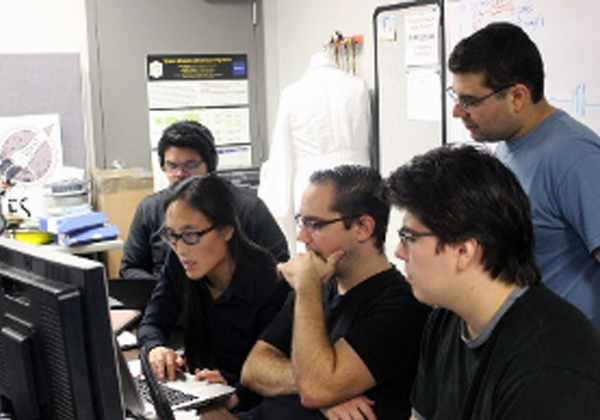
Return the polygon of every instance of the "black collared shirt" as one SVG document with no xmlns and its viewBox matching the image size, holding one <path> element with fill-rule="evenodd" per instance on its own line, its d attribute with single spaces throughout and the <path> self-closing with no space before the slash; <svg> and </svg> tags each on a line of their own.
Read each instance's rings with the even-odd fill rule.
<svg viewBox="0 0 600 420">
<path fill-rule="evenodd" d="M 169 337 L 183 311 L 183 297 L 184 281 L 188 286 L 197 289 L 193 292 L 200 315 L 191 324 L 202 323 L 206 329 L 208 350 L 213 356 L 210 368 L 219 369 L 231 385 L 237 386 L 242 366 L 257 338 L 278 312 L 286 298 L 290 289 L 287 283 L 277 276 L 274 259 L 265 253 L 238 256 L 235 271 L 229 288 L 216 300 L 212 299 L 204 278 L 193 281 L 188 279 L 183 268 L 174 252 L 169 252 L 163 274 L 159 280 L 145 311 L 138 333 L 139 344 L 150 348 L 160 345 L 167 345 Z"/>
</svg>

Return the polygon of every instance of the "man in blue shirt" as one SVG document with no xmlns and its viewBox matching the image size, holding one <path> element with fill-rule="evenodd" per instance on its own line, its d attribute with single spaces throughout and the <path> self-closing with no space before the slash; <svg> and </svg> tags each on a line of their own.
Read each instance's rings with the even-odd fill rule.
<svg viewBox="0 0 600 420">
<path fill-rule="evenodd" d="M 536 256 L 542 270 L 542 279 L 549 288 L 575 305 L 600 329 L 600 184 L 600 138 L 591 130 L 575 120 L 566 113 L 550 105 L 544 96 L 544 75 L 542 58 L 536 46 L 522 29 L 509 23 L 493 23 L 457 43 L 449 58 L 449 68 L 453 75 L 453 82 L 448 91 L 456 103 L 453 110 L 454 117 L 460 118 L 474 140 L 481 142 L 501 142 L 496 150 L 497 157 L 515 173 L 531 202 L 536 239 Z"/>
</svg>

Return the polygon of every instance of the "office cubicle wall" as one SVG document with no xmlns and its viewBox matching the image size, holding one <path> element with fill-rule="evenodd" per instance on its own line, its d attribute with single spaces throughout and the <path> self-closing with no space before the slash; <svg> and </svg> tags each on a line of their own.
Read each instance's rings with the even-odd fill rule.
<svg viewBox="0 0 600 420">
<path fill-rule="evenodd" d="M 60 123 L 60 131 L 63 152 L 62 161 L 65 165 L 83 168 L 87 168 L 87 151 L 84 139 L 84 129 L 80 56 L 75 53 L 52 53 L 30 54 L 3 54 L 0 60 L 0 117 L 16 117 L 32 115 L 58 114 Z M 0 141 L 5 141 L 8 133 L 0 133 Z"/>
</svg>

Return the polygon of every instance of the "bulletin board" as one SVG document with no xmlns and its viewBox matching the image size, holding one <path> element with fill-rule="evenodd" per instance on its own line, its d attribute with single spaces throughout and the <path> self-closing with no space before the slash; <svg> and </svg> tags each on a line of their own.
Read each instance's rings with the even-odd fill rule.
<svg viewBox="0 0 600 420">
<path fill-rule="evenodd" d="M 195 54 L 169 55 L 148 55 L 146 68 L 148 72 L 148 96 L 151 154 L 156 157 L 160 139 L 165 129 L 172 124 L 181 120 L 191 120 L 199 122 L 209 128 L 214 138 L 218 156 L 218 168 L 222 170 L 230 169 L 247 168 L 252 166 L 252 144 L 250 128 L 250 102 L 247 58 L 247 54 Z M 152 159 L 155 191 L 165 188 L 169 185 L 168 179 L 157 159 Z"/>
<path fill-rule="evenodd" d="M 575 2 L 567 0 L 507 0 L 501 1 L 479 0 L 447 0 L 445 17 L 446 47 L 448 55 L 459 40 L 494 21 L 508 21 L 518 25 L 526 31 L 539 48 L 545 65 L 546 97 L 552 105 L 562 109 L 600 134 L 600 56 L 597 52 L 598 14 L 600 10 L 597 0 L 582 0 Z M 460 122 L 448 116 L 452 109 L 447 109 L 448 140 L 453 142 L 470 141 L 469 135 Z"/>
<path fill-rule="evenodd" d="M 375 101 L 374 112 L 376 148 L 373 160 L 383 177 L 387 177 L 399 166 L 406 163 L 413 157 L 443 144 L 445 136 L 445 96 L 446 74 L 443 62 L 445 42 L 441 25 L 444 13 L 442 5 L 436 0 L 410 1 L 376 8 L 373 18 L 375 49 Z M 394 253 L 398 240 L 395 231 L 402 225 L 402 213 L 393 211 L 390 217 L 385 248 L 386 255 L 402 270 L 403 262 L 396 259 Z"/>
<path fill-rule="evenodd" d="M 444 100 L 445 73 L 443 61 L 445 41 L 441 25 L 443 17 L 443 6 L 434 0 L 410 1 L 377 8 L 374 14 L 373 21 L 375 45 L 375 135 L 378 140 L 375 161 L 382 175 L 386 177 L 399 166 L 407 162 L 414 156 L 443 144 L 445 126 L 444 121 Z"/>
</svg>

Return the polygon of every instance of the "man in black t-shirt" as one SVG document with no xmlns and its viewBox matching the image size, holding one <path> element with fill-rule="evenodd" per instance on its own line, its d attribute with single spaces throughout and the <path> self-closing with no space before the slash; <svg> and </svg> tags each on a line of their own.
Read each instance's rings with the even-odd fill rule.
<svg viewBox="0 0 600 420">
<path fill-rule="evenodd" d="M 412 392 L 413 418 L 418 420 L 567 419 L 587 420 L 598 419 L 600 414 L 600 334 L 580 311 L 542 285 L 540 271 L 535 259 L 535 240 L 528 199 L 514 174 L 490 154 L 469 146 L 440 148 L 417 157 L 391 175 L 389 183 L 393 192 L 393 202 L 406 211 L 396 255 L 405 261 L 406 276 L 418 300 L 436 306 L 425 328 L 417 378 Z"/>
<path fill-rule="evenodd" d="M 307 253 L 297 255 L 288 262 L 279 265 L 279 270 L 294 290 L 280 313 L 262 335 L 248 357 L 242 372 L 242 383 L 265 397 L 257 410 L 246 417 L 254 419 L 308 419 L 337 418 L 342 415 L 363 416 L 380 419 L 406 419 L 410 416 L 409 394 L 416 371 L 421 331 L 431 309 L 415 300 L 403 277 L 389 261 L 383 251 L 390 207 L 386 186 L 377 171 L 365 167 L 345 165 L 314 173 L 302 198 L 300 212 L 297 218 L 299 228 L 298 239 L 306 244 Z"/>
</svg>

